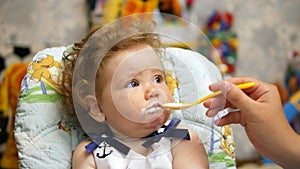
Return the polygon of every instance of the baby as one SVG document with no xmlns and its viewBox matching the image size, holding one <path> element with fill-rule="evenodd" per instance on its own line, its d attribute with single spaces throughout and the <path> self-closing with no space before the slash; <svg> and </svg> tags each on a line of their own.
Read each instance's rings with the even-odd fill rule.
<svg viewBox="0 0 300 169">
<path fill-rule="evenodd" d="M 76 148 L 73 154 L 72 165 L 72 169 L 103 168 L 122 168 L 126 169 L 155 168 L 208 168 L 208 159 L 204 148 L 197 134 L 190 129 L 179 124 L 180 119 L 172 119 L 168 122 L 172 110 L 162 108 L 161 104 L 165 103 L 172 102 L 172 96 L 165 79 L 165 73 L 160 58 L 163 57 L 163 49 L 159 36 L 153 32 L 153 25 L 135 23 L 131 25 L 125 25 L 123 30 L 119 26 L 108 29 L 101 27 L 91 32 L 83 41 L 74 45 L 73 50 L 65 55 L 64 62 L 63 78 L 66 101 L 72 108 L 72 97 L 71 90 L 74 66 L 78 57 L 91 57 L 84 54 L 92 54 L 92 52 L 82 52 L 82 49 L 94 51 L 93 57 L 102 57 L 95 79 L 95 95 L 87 95 L 83 99 L 89 109 L 89 115 L 97 122 L 102 124 L 98 131 L 104 131 L 99 134 L 91 133 L 86 131 L 89 138 L 81 142 Z M 130 35 L 120 39 L 122 32 L 127 29 L 136 29 L 136 33 Z M 104 45 L 111 46 L 108 51 L 104 51 Z M 94 38 L 90 42 L 88 38 Z M 110 43 L 106 43 L 108 39 Z"/>
</svg>

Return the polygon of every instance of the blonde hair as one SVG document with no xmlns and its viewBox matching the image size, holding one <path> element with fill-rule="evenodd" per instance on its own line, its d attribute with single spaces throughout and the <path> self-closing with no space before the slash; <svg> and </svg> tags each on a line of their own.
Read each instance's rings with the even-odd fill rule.
<svg viewBox="0 0 300 169">
<path fill-rule="evenodd" d="M 100 25 L 92 29 L 85 38 L 78 42 L 74 43 L 72 50 L 64 53 L 63 60 L 64 67 L 61 76 L 62 81 L 61 86 L 67 107 L 71 110 L 70 114 L 74 114 L 74 110 L 72 96 L 72 82 L 73 74 L 77 58 L 78 58 L 79 54 L 84 56 L 80 57 L 91 57 L 88 55 L 94 55 L 97 57 L 103 57 L 97 71 L 96 78 L 95 84 L 98 80 L 103 84 L 105 83 L 105 79 L 101 79 L 106 63 L 115 56 L 122 51 L 126 50 L 131 49 L 139 45 L 148 45 L 154 49 L 158 52 L 160 52 L 158 49 L 163 47 L 160 39 L 158 34 L 153 33 L 154 26 L 154 22 L 146 22 L 149 24 L 145 24 L 145 22 L 140 23 L 131 21 L 126 23 L 122 22 L 120 28 L 120 24 L 116 24 L 108 29 L 104 29 L 104 25 Z M 127 28 L 132 29 L 134 33 L 121 40 L 120 39 L 126 30 Z M 96 91 L 101 93 L 102 88 L 100 87 L 104 85 L 97 84 L 95 88 Z M 88 52 L 84 52 L 81 50 L 91 50 Z M 101 30 L 102 32 L 100 35 L 97 30 Z M 104 50 L 107 49 L 107 52 Z M 116 44 L 112 44 L 116 42 Z"/>
</svg>

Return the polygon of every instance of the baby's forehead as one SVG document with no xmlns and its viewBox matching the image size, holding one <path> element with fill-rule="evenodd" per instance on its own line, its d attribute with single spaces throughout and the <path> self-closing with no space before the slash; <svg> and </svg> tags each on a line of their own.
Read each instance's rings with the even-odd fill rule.
<svg viewBox="0 0 300 169">
<path fill-rule="evenodd" d="M 117 69 L 118 69 L 121 71 L 137 70 L 135 71 L 153 68 L 154 69 L 163 69 L 159 54 L 152 48 L 150 47 L 144 47 L 144 48 L 137 50 L 120 53 L 120 56 L 117 57 L 119 62 L 118 63 Z"/>
</svg>

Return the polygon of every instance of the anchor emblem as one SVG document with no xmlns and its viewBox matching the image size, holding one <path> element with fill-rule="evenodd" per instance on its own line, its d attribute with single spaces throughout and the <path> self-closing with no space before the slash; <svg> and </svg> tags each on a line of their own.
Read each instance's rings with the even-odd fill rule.
<svg viewBox="0 0 300 169">
<path fill-rule="evenodd" d="M 95 155 L 99 158 L 104 158 L 109 155 L 114 151 L 112 150 L 110 150 L 107 154 L 106 151 L 107 146 L 108 147 L 112 147 L 110 145 L 105 142 L 103 142 L 103 146 L 99 145 L 98 148 L 102 149 L 103 147 L 103 152 L 101 156 L 100 153 L 98 153 Z"/>
</svg>

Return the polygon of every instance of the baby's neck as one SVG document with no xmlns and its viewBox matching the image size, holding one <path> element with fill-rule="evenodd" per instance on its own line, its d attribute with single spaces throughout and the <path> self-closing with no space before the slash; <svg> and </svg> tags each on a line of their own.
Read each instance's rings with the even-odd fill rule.
<svg viewBox="0 0 300 169">
<path fill-rule="evenodd" d="M 142 155 L 147 156 L 151 151 L 152 153 L 152 149 L 151 147 L 147 148 L 143 147 L 142 145 L 145 141 L 147 139 L 143 138 L 138 138 L 130 137 L 121 133 L 117 131 L 111 127 L 110 127 L 114 135 L 114 137 L 121 141 L 132 149 L 136 152 Z"/>
</svg>

